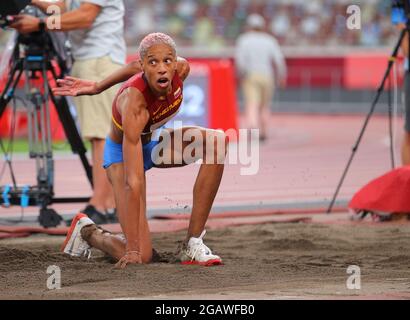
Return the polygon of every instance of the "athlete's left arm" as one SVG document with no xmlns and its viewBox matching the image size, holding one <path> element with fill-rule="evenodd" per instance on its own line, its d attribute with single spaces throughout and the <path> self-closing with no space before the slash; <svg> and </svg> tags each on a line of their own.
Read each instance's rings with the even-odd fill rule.
<svg viewBox="0 0 410 320">
<path fill-rule="evenodd" d="M 177 57 L 177 71 L 180 78 L 183 81 L 187 78 L 190 72 L 190 67 L 189 63 L 186 59 L 181 57 Z"/>
</svg>

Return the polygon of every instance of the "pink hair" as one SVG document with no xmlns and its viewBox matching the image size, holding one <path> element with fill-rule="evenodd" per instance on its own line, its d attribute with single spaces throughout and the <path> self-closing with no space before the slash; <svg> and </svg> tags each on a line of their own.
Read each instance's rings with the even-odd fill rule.
<svg viewBox="0 0 410 320">
<path fill-rule="evenodd" d="M 165 44 L 171 47 L 176 54 L 176 45 L 173 39 L 169 36 L 163 33 L 151 33 L 144 37 L 139 46 L 138 52 L 140 59 L 143 59 L 150 47 L 154 45 L 161 44 Z"/>
</svg>

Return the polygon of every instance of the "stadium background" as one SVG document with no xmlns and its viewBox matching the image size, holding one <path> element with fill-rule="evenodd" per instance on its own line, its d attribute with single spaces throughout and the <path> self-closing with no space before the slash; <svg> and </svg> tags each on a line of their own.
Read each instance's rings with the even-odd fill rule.
<svg viewBox="0 0 410 320">
<path fill-rule="evenodd" d="M 287 89 L 278 91 L 274 98 L 273 112 L 355 113 L 367 111 L 369 103 L 385 69 L 385 64 L 398 36 L 397 32 L 390 22 L 391 0 L 361 0 L 353 2 L 361 8 L 361 30 L 351 30 L 346 27 L 347 9 L 352 1 L 338 0 L 314 0 L 310 1 L 290 0 L 203 0 L 199 1 L 187 0 L 124 0 L 126 7 L 125 27 L 127 44 L 130 56 L 134 55 L 139 42 L 145 34 L 155 31 L 166 32 L 175 38 L 181 55 L 190 59 L 228 59 L 232 61 L 235 41 L 240 33 L 244 30 L 246 18 L 250 13 L 259 13 L 266 18 L 268 30 L 279 40 L 286 58 L 288 69 Z M 0 47 L 2 50 L 10 32 L 1 31 L 0 36 Z M 240 109 L 242 107 L 242 98 L 239 89 L 237 95 Z M 401 65 L 397 64 L 397 72 L 400 84 Z M 385 107 L 378 107 L 375 112 L 385 112 Z M 384 96 L 381 101 L 386 101 Z"/>
</svg>

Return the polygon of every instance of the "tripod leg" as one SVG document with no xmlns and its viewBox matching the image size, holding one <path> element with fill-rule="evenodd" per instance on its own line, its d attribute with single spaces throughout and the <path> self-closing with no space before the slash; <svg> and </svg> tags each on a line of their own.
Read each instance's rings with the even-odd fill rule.
<svg viewBox="0 0 410 320">
<path fill-rule="evenodd" d="M 86 149 L 77 128 L 73 118 L 72 117 L 67 99 L 63 97 L 56 98 L 53 94 L 51 89 L 49 85 L 49 93 L 52 100 L 55 106 L 60 120 L 62 124 L 67 138 L 71 146 L 73 152 L 79 155 L 81 161 L 85 171 L 91 187 L 93 187 L 92 167 L 91 167 L 86 156 Z M 55 81 L 58 77 L 56 71 L 50 63 L 48 68 L 51 72 Z"/>
<path fill-rule="evenodd" d="M 388 93 L 388 106 L 389 126 L 390 153 L 392 170 L 395 168 L 395 164 L 394 147 L 394 142 L 393 135 L 394 137 L 393 128 L 393 115 L 391 93 L 392 88 L 391 75 L 390 75 L 388 79 L 389 79 L 389 83 L 388 88 L 389 86 Z"/>
<path fill-rule="evenodd" d="M 23 72 L 22 67 L 22 61 L 18 61 L 14 66 L 10 74 L 11 74 L 6 84 L 5 88 L 1 94 L 0 99 L 0 118 L 1 118 L 3 114 L 6 107 L 14 95 L 15 88 L 16 88 Z M 17 72 L 17 77 L 16 75 Z"/>
<path fill-rule="evenodd" d="M 46 157 L 46 163 L 48 183 L 53 189 L 54 186 L 54 163 L 52 155 L 52 144 L 51 129 L 50 120 L 49 91 L 49 87 L 46 80 L 44 82 L 44 100 L 43 107 L 41 110 L 42 131 L 42 135 L 43 145 Z M 47 79 L 47 72 L 45 67 L 42 71 L 43 79 Z"/>
<path fill-rule="evenodd" d="M 86 156 L 86 149 L 70 112 L 68 103 L 66 98 L 57 98 L 52 94 L 50 89 L 50 96 L 55 106 L 60 120 L 62 124 L 67 138 L 71 146 L 73 152 L 78 154 L 82 163 L 88 179 L 91 186 L 93 186 L 92 177 L 92 169 L 90 165 Z"/>
<path fill-rule="evenodd" d="M 11 100 L 14 96 L 15 89 L 17 86 L 23 72 L 22 68 L 22 60 L 15 62 L 13 68 L 11 71 L 5 87 L 0 97 L 0 120 L 7 106 Z M 12 167 L 11 159 L 7 159 L 6 161 L 8 164 L 14 188 L 16 189 L 17 185 L 14 173 Z M 3 150 L 5 154 L 6 154 L 6 150 Z"/>
<path fill-rule="evenodd" d="M 393 64 L 396 59 L 400 46 L 407 31 L 405 28 L 401 33 L 398 41 L 389 60 L 388 65 L 381 83 L 377 91 L 377 93 L 373 101 L 370 109 L 360 133 L 356 142 L 352 149 L 352 152 L 341 178 L 330 203 L 327 212 L 328 214 L 331 213 L 333 206 L 340 189 L 357 150 L 369 121 L 373 113 L 380 96 L 384 89 L 385 84 L 388 77 Z"/>
</svg>

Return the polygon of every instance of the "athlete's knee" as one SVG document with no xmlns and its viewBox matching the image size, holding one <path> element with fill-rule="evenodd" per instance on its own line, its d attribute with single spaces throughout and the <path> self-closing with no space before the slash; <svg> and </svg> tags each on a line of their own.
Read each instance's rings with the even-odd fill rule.
<svg viewBox="0 0 410 320">
<path fill-rule="evenodd" d="M 221 143 L 216 145 L 217 149 L 218 156 L 223 162 L 225 159 L 227 154 L 229 143 L 229 139 L 225 132 L 221 131 L 217 131 L 218 136 L 217 140 Z"/>
<path fill-rule="evenodd" d="M 125 178 L 125 187 L 134 194 L 141 194 L 141 193 L 144 189 L 144 183 L 141 178 L 129 176 Z"/>
<path fill-rule="evenodd" d="M 111 174 L 108 174 L 107 170 L 105 173 L 108 181 L 111 185 L 112 187 L 113 185 L 113 181 L 110 175 Z"/>
<path fill-rule="evenodd" d="M 205 154 L 204 161 L 209 164 L 223 164 L 225 160 L 227 152 L 228 144 L 228 138 L 226 134 L 221 130 L 209 130 L 206 137 L 205 142 L 204 149 L 206 150 Z"/>
</svg>

